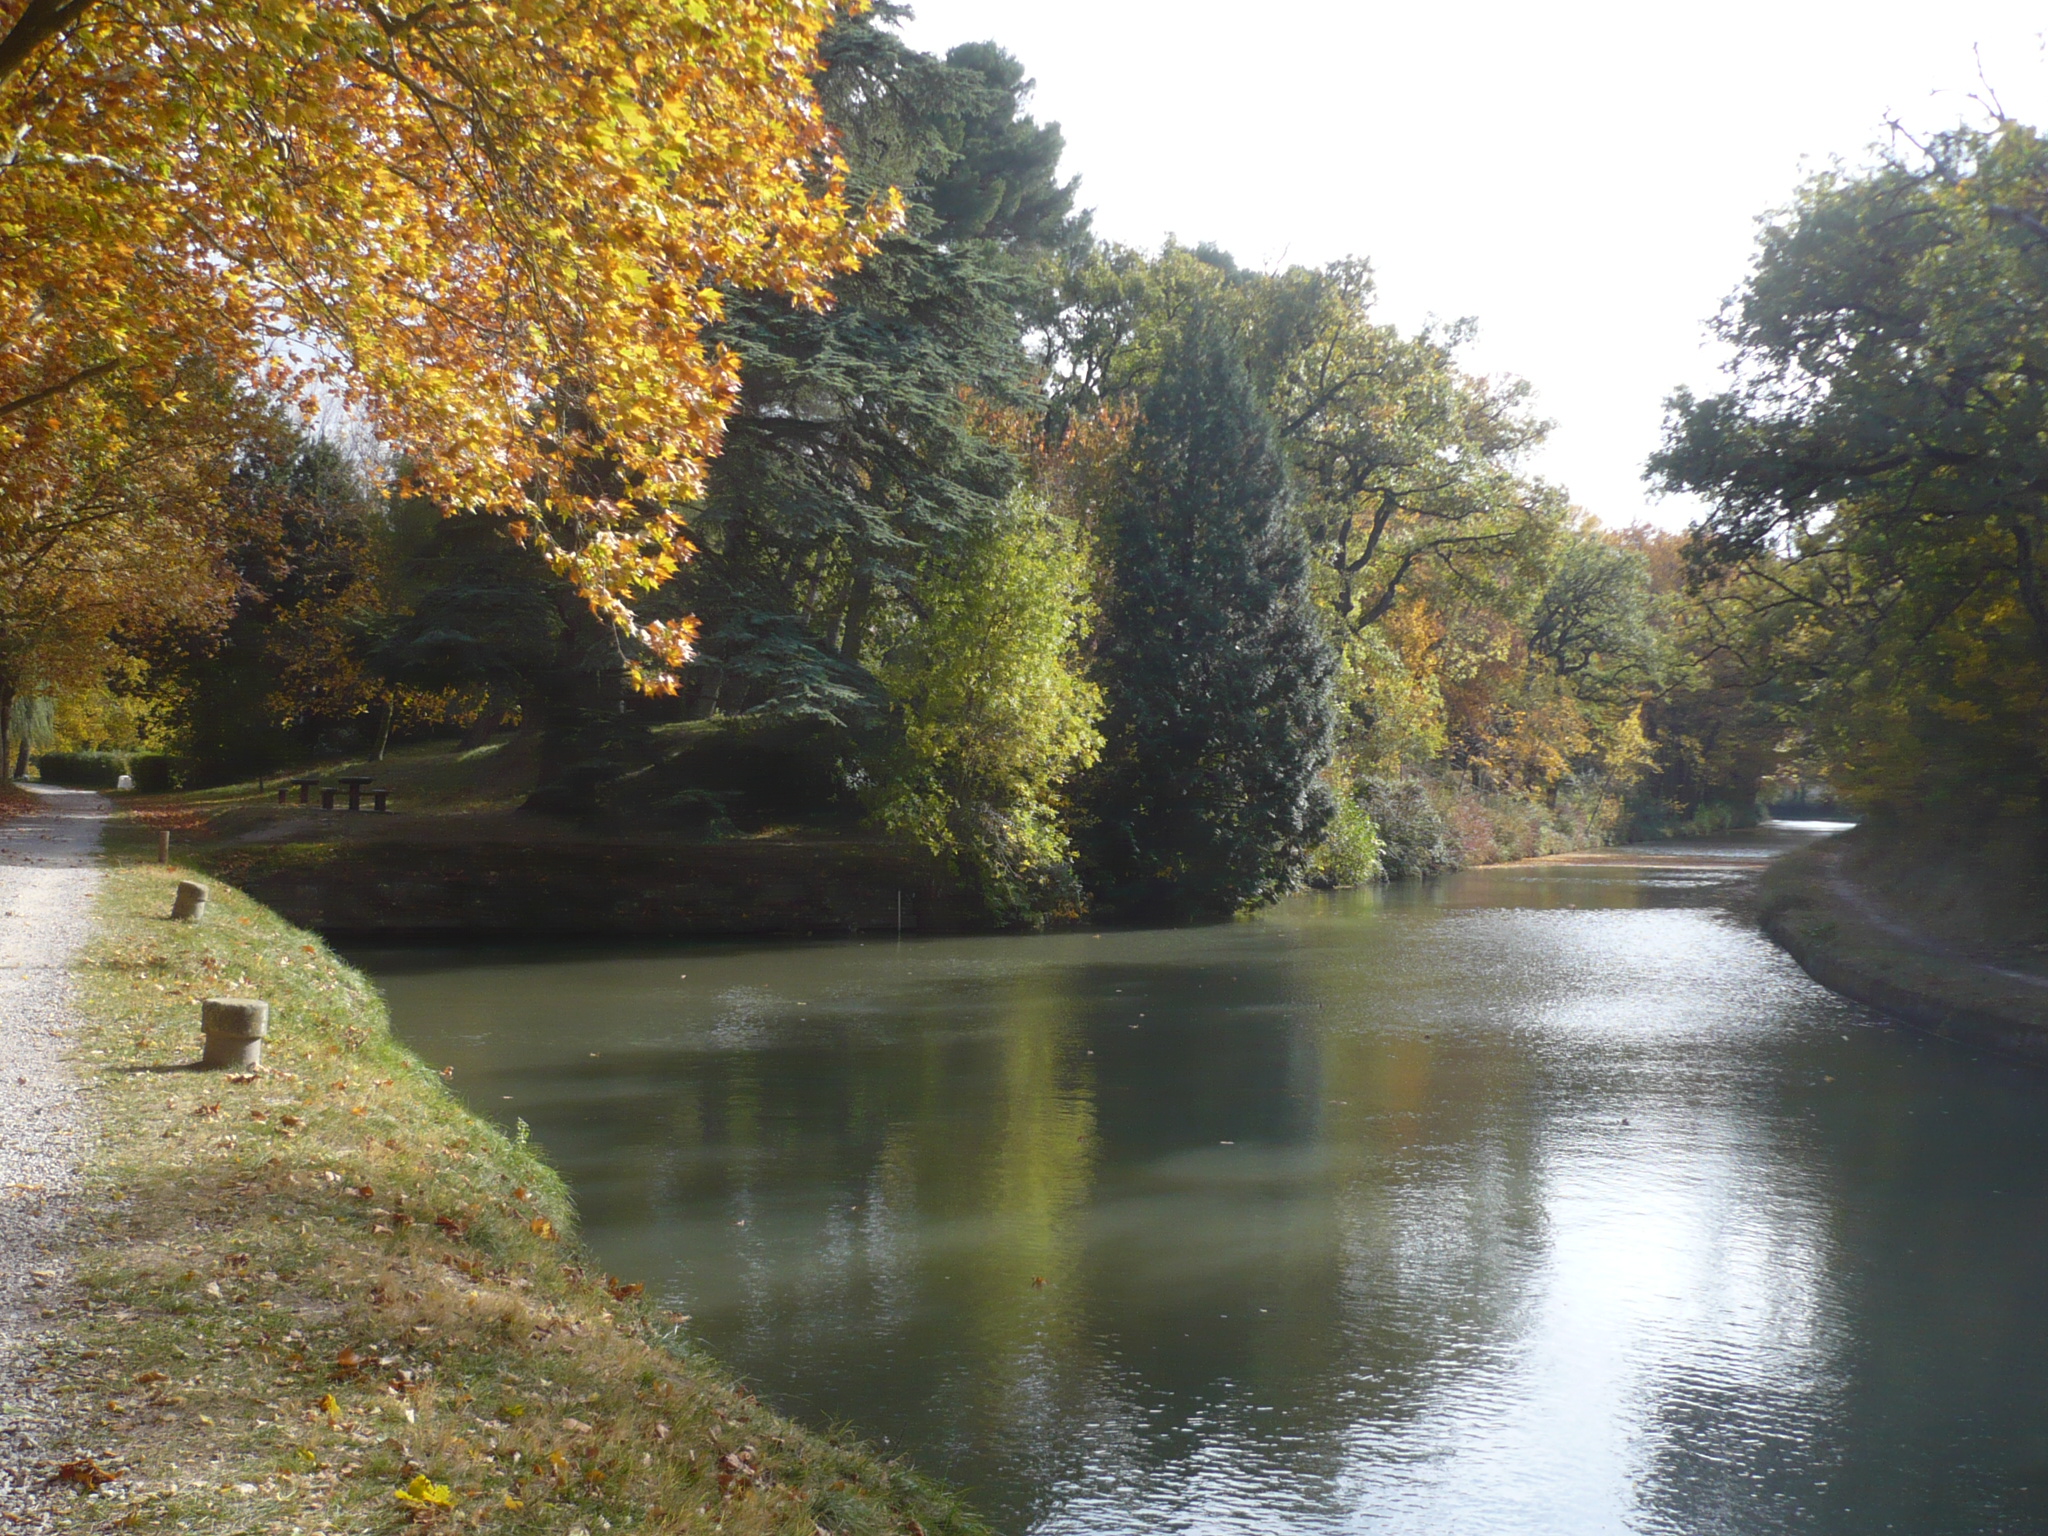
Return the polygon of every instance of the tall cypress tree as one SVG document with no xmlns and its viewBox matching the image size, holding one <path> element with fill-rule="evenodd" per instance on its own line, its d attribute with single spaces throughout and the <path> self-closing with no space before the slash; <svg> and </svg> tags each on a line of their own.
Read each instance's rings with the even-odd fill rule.
<svg viewBox="0 0 2048 1536">
<path fill-rule="evenodd" d="M 1330 756 L 1334 659 L 1311 605 L 1306 545 L 1287 508 L 1286 481 L 1271 430 L 1232 339 L 1219 321 L 1197 308 L 1167 338 L 1102 517 L 1110 580 L 1098 665 L 1110 705 L 1104 725 L 1106 748 L 1085 794 L 1084 852 L 1098 901 L 1118 917 L 1179 919 L 1222 916 L 1271 899 L 1292 885 L 1331 812 L 1318 775 Z"/>
</svg>

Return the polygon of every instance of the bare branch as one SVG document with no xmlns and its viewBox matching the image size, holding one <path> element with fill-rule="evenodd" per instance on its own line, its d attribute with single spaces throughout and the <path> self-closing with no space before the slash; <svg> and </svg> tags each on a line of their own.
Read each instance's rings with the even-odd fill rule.
<svg viewBox="0 0 2048 1536">
<path fill-rule="evenodd" d="M 94 378 L 107 374 L 120 366 L 123 360 L 116 358 L 87 368 L 55 384 L 5 403 L 0 403 L 0 417 L 4 417 L 17 411 L 30 408 L 43 401 L 65 392 Z"/>
</svg>

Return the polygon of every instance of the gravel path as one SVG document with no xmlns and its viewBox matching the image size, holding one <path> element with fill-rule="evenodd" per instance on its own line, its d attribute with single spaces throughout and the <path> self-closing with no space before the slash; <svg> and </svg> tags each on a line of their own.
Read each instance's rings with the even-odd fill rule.
<svg viewBox="0 0 2048 1536">
<path fill-rule="evenodd" d="M 43 1530 L 50 1463 L 63 1459 L 56 1402 L 33 1381 L 46 1314 L 53 1316 L 65 1282 L 63 1227 L 70 1217 L 85 1129 L 77 1085 L 63 1058 L 71 1024 L 69 958 L 88 933 L 90 900 L 100 881 L 95 857 L 109 803 L 91 792 L 36 788 L 45 804 L 29 814 L 0 821 L 0 1507 L 10 1518 L 9 1531 Z"/>
</svg>

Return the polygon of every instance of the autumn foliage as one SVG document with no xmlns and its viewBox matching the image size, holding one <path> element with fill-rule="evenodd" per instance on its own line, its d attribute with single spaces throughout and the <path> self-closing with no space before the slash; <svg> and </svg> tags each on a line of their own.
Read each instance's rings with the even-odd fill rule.
<svg viewBox="0 0 2048 1536">
<path fill-rule="evenodd" d="M 600 612 L 647 643 L 649 682 L 686 655 L 687 624 L 638 626 L 630 606 L 688 552 L 677 504 L 695 494 L 739 387 L 735 359 L 705 337 L 729 290 L 773 290 L 812 305 L 898 216 L 893 193 L 853 210 L 812 90 L 819 38 L 835 8 L 812 0 L 601 0 L 597 3 L 424 4 L 406 11 L 350 0 L 245 0 L 216 7 L 9 0 L 0 18 L 0 498 L 18 504 L 48 476 L 47 436 L 117 410 L 94 386 L 115 379 L 144 410 L 177 406 L 176 367 L 197 356 L 290 390 L 344 395 L 403 458 L 415 488 L 448 506 L 509 514 Z"/>
</svg>

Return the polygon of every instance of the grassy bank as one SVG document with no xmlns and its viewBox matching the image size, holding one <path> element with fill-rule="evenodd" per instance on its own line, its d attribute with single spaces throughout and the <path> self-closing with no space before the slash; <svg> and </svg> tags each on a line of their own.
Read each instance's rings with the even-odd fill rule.
<svg viewBox="0 0 2048 1536">
<path fill-rule="evenodd" d="M 382 763 L 327 764 L 317 775 L 330 785 L 346 774 L 369 776 L 391 793 L 389 814 L 321 810 L 319 802 L 278 804 L 275 780 L 120 799 L 138 821 L 171 832 L 180 860 L 237 886 L 300 925 L 360 939 L 579 938 L 800 935 L 895 929 L 947 931 L 985 922 L 981 908 L 926 853 L 848 824 L 762 824 L 744 832 L 688 828 L 657 816 L 557 817 L 522 811 L 525 785 L 511 741 L 466 751 L 446 743 L 408 747 Z"/>
<path fill-rule="evenodd" d="M 2029 829 L 1978 829 L 1973 836 L 1870 824 L 1776 860 L 1763 874 L 1756 898 L 1765 930 L 1822 984 L 1922 1029 L 2007 1054 L 2048 1062 L 2048 898 Z"/>
<path fill-rule="evenodd" d="M 310 935 L 219 883 L 201 925 L 167 921 L 177 871 L 124 861 L 121 838 L 100 901 L 98 934 L 77 967 L 81 1020 L 75 1047 L 98 1125 L 74 1302 L 52 1307 L 51 1362 L 92 1465 L 73 1467 L 75 1528 L 236 1533 L 388 1532 L 417 1525 L 500 1532 L 940 1533 L 979 1530 L 944 1491 L 862 1449 L 815 1435 L 766 1410 L 688 1344 L 686 1320 L 657 1311 L 633 1284 L 613 1281 L 578 1245 L 568 1193 L 536 1154 L 464 1109 L 434 1070 L 392 1040 L 376 990 Z M 196 1073 L 198 999 L 214 994 L 264 997 L 272 1003 L 271 1037 L 260 1074 Z"/>
</svg>

